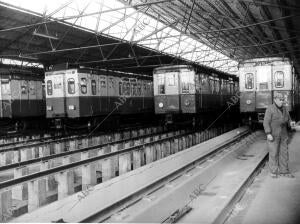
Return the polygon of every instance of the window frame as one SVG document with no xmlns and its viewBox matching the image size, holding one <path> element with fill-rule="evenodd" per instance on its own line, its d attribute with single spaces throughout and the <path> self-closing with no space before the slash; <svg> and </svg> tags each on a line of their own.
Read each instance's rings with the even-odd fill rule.
<svg viewBox="0 0 300 224">
<path fill-rule="evenodd" d="M 176 85 L 175 80 L 175 74 L 173 73 L 169 74 L 171 73 L 167 73 L 166 76 L 165 83 L 167 80 L 167 85 L 170 86 L 175 86 Z"/>
<path fill-rule="evenodd" d="M 82 94 L 87 94 L 87 78 L 86 77 L 82 77 L 81 79 L 80 77 L 80 89 Z M 85 91 L 82 90 L 84 90 L 83 86 L 84 88 L 85 86 Z"/>
<path fill-rule="evenodd" d="M 131 85 L 129 81 L 123 81 L 122 84 L 122 91 L 124 92 L 122 92 L 124 96 L 130 96 L 131 92 Z"/>
<path fill-rule="evenodd" d="M 274 85 L 275 83 L 275 88 L 284 88 L 284 75 L 285 75 L 283 71 L 276 71 L 274 74 L 274 78 L 275 80 Z M 277 82 L 278 78 L 277 74 L 282 74 L 282 85 L 281 86 L 277 86 Z"/>
<path fill-rule="evenodd" d="M 52 80 L 47 80 L 46 87 L 46 91 L 48 96 L 54 95 L 53 94 L 53 84 Z M 48 83 L 50 83 L 50 89 L 48 84 Z M 49 92 L 50 91 L 52 92 Z"/>
<path fill-rule="evenodd" d="M 91 82 L 91 94 L 93 95 L 97 95 L 97 83 L 95 79 L 92 79 Z"/>
<path fill-rule="evenodd" d="M 106 78 L 104 77 L 100 77 L 100 88 L 106 88 L 107 84 L 106 86 Z"/>
<path fill-rule="evenodd" d="M 161 75 L 163 74 L 159 75 L 158 76 L 158 84 L 157 86 L 158 90 L 158 94 L 166 94 L 166 82 L 165 75 Z"/>
<path fill-rule="evenodd" d="M 254 74 L 252 73 L 246 73 L 245 76 L 245 89 L 249 90 L 254 89 Z M 247 77 L 251 75 L 252 77 L 251 81 L 252 85 L 251 83 L 251 88 L 249 88 L 248 81 Z"/>
<path fill-rule="evenodd" d="M 68 94 L 75 94 L 76 91 L 75 80 L 74 78 L 70 78 L 67 80 L 68 90 Z M 73 82 L 74 87 L 74 91 L 69 91 L 71 90 L 70 86 L 71 88 L 70 82 Z"/>
</svg>

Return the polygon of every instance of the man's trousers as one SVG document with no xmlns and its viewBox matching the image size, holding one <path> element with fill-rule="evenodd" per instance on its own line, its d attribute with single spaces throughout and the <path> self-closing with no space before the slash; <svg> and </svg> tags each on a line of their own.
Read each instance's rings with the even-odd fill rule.
<svg viewBox="0 0 300 224">
<path fill-rule="evenodd" d="M 273 141 L 268 141 L 269 159 L 269 165 L 270 171 L 271 173 L 275 173 L 282 174 L 289 173 L 288 162 L 289 158 L 288 153 L 288 146 L 287 144 L 288 138 L 287 136 L 283 137 L 274 137 L 273 135 L 274 139 Z"/>
</svg>

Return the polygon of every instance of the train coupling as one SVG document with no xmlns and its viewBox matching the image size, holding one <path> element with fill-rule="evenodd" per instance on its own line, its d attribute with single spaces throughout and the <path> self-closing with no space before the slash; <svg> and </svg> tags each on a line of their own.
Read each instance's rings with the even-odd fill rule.
<svg viewBox="0 0 300 224">
<path fill-rule="evenodd" d="M 62 129 L 63 128 L 63 124 L 62 119 L 54 119 L 54 125 L 55 129 Z"/>
<path fill-rule="evenodd" d="M 258 118 L 257 116 L 258 123 L 263 123 L 264 118 L 264 114 L 266 113 L 257 113 Z"/>
<path fill-rule="evenodd" d="M 166 125 L 173 124 L 173 115 L 171 114 L 167 114 L 165 117 L 165 123 Z"/>
</svg>

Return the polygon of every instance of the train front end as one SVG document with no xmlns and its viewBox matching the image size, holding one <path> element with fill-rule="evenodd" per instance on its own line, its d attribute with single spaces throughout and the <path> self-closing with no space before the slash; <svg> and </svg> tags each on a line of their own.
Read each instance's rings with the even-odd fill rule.
<svg viewBox="0 0 300 224">
<path fill-rule="evenodd" d="M 239 65 L 240 91 L 240 112 L 251 122 L 249 123 L 256 122 L 262 123 L 267 106 L 273 103 L 273 97 L 276 92 L 279 92 L 283 94 L 285 98 L 285 105 L 290 112 L 294 110 L 294 89 L 293 85 L 294 76 L 292 66 L 288 59 L 276 58 L 264 58 L 260 59 L 253 59 L 245 61 Z"/>
<path fill-rule="evenodd" d="M 154 95 L 155 113 L 158 114 L 176 114 L 180 113 L 180 106 L 179 83 L 179 76 L 180 72 L 178 69 L 171 67 L 162 67 L 154 70 L 153 78 L 154 88 Z"/>
</svg>

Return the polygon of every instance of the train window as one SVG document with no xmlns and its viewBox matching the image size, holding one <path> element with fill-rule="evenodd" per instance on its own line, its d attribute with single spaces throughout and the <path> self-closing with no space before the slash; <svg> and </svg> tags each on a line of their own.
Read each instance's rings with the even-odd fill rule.
<svg viewBox="0 0 300 224">
<path fill-rule="evenodd" d="M 145 82 L 143 85 L 143 94 L 146 95 L 148 94 L 147 85 Z"/>
<path fill-rule="evenodd" d="M 158 93 L 161 94 L 165 94 L 165 79 L 164 75 L 159 75 L 158 78 Z"/>
<path fill-rule="evenodd" d="M 284 86 L 284 73 L 281 71 L 277 71 L 277 73 L 276 71 L 274 75 L 275 77 L 275 87 L 278 88 L 283 88 Z"/>
<path fill-rule="evenodd" d="M 166 76 L 167 80 L 168 86 L 175 86 L 175 74 L 169 74 Z"/>
<path fill-rule="evenodd" d="M 130 83 L 128 82 L 123 82 L 123 95 L 128 96 L 130 96 Z"/>
<path fill-rule="evenodd" d="M 137 85 L 137 96 L 141 96 L 142 94 L 141 84 L 139 82 Z"/>
<path fill-rule="evenodd" d="M 211 78 L 209 78 L 209 83 L 208 81 L 209 85 L 210 89 L 211 89 L 211 93 L 214 93 L 215 89 L 214 80 Z"/>
<path fill-rule="evenodd" d="M 85 78 L 81 78 L 81 90 L 82 94 L 86 94 L 87 92 L 87 79 Z"/>
<path fill-rule="evenodd" d="M 75 80 L 73 78 L 69 78 L 71 79 L 68 79 L 68 93 L 70 94 L 74 94 L 75 92 Z"/>
<path fill-rule="evenodd" d="M 214 79 L 215 88 L 215 90 L 218 94 L 220 90 L 220 82 L 217 78 L 215 81 Z"/>
<path fill-rule="evenodd" d="M 223 84 L 223 88 L 226 93 L 230 92 L 229 91 L 229 88 L 228 81 L 226 80 L 224 80 Z"/>
<path fill-rule="evenodd" d="M 231 81 L 229 84 L 229 90 L 230 94 L 234 94 L 234 83 Z"/>
<path fill-rule="evenodd" d="M 2 94 L 9 94 L 10 90 L 10 86 L 8 78 L 7 80 L 1 80 L 1 88 Z"/>
<path fill-rule="evenodd" d="M 189 74 L 181 74 L 181 85 L 182 93 L 189 93 L 190 85 Z"/>
<path fill-rule="evenodd" d="M 249 73 L 245 74 L 245 88 L 248 89 L 253 89 L 254 87 L 254 77 L 253 73 Z"/>
<path fill-rule="evenodd" d="M 101 88 L 106 88 L 106 82 L 104 77 L 101 77 L 100 80 L 100 84 Z"/>
<path fill-rule="evenodd" d="M 109 80 L 109 88 L 113 88 L 114 84 L 114 80 L 115 79 L 111 78 Z"/>
<path fill-rule="evenodd" d="M 137 84 L 136 83 L 133 83 L 131 84 L 132 96 L 137 96 Z"/>
<path fill-rule="evenodd" d="M 52 85 L 52 81 L 50 80 L 48 80 L 47 83 L 47 95 L 52 95 L 53 93 Z"/>
<path fill-rule="evenodd" d="M 234 84 L 234 90 L 236 94 L 239 90 L 239 84 L 240 83 L 236 82 Z"/>
<path fill-rule="evenodd" d="M 149 82 L 148 85 L 148 89 L 149 93 L 153 94 L 153 82 Z"/>
<path fill-rule="evenodd" d="M 182 72 L 180 76 L 181 82 L 180 80 L 181 88 L 181 93 L 194 93 L 195 89 L 195 77 L 194 72 L 188 71 L 186 72 Z"/>
<path fill-rule="evenodd" d="M 91 80 L 91 85 L 92 95 L 96 95 L 96 80 Z"/>
</svg>

